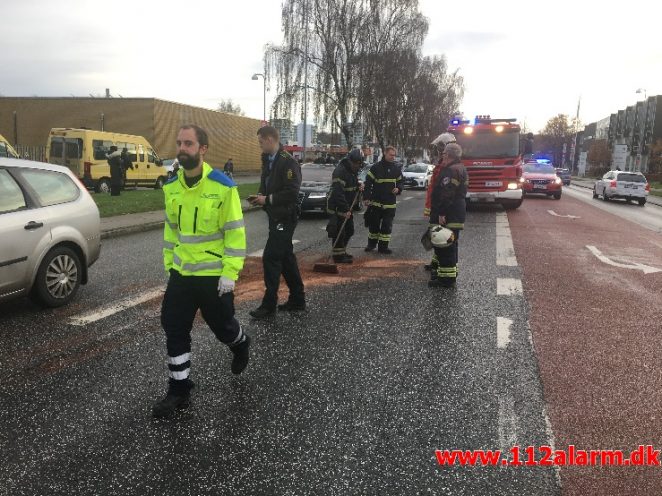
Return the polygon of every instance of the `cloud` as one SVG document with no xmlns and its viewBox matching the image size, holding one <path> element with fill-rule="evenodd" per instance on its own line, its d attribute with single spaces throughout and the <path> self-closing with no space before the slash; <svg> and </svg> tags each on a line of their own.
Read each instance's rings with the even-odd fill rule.
<svg viewBox="0 0 662 496">
<path fill-rule="evenodd" d="M 509 36 L 505 33 L 491 32 L 463 31 L 458 32 L 448 32 L 432 37 L 429 36 L 424 46 L 424 51 L 426 54 L 439 53 L 443 53 L 456 50 L 468 50 L 473 51 L 494 46 L 507 40 Z"/>
</svg>

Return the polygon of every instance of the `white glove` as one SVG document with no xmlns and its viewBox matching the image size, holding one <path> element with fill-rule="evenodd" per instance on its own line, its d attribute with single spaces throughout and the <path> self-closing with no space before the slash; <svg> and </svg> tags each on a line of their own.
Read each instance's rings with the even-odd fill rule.
<svg viewBox="0 0 662 496">
<path fill-rule="evenodd" d="M 235 287 L 235 281 L 223 276 L 219 278 L 218 288 L 219 296 L 225 295 L 224 294 L 233 292 Z"/>
</svg>

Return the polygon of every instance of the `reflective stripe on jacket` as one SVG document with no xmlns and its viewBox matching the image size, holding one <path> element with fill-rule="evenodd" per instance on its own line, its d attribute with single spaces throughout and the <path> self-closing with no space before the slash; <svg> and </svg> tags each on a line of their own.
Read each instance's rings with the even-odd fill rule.
<svg viewBox="0 0 662 496">
<path fill-rule="evenodd" d="M 403 185 L 403 179 L 400 168 L 394 163 L 390 163 L 383 160 L 371 167 L 366 177 L 365 186 L 363 196 L 365 200 L 370 200 L 372 206 L 383 208 L 395 208 L 396 204 L 396 196 L 392 191 L 395 187 L 402 191 Z"/>
<path fill-rule="evenodd" d="M 442 168 L 436 181 L 435 180 L 431 198 L 431 204 L 430 223 L 438 223 L 439 216 L 446 216 L 446 227 L 453 229 L 463 229 L 466 216 L 466 196 L 468 185 L 468 176 L 464 165 L 459 161 Z"/>
<path fill-rule="evenodd" d="M 345 158 L 335 168 L 332 175 L 332 182 L 327 202 L 327 213 L 343 216 L 349 211 L 358 190 L 358 175 L 351 170 L 351 162 Z"/>
<path fill-rule="evenodd" d="M 184 170 L 180 169 L 164 186 L 166 220 L 164 230 L 164 263 L 166 271 L 174 269 L 183 275 L 204 276 L 223 276 L 233 280 L 237 280 L 246 256 L 246 239 L 241 203 L 235 183 L 223 173 L 210 167 L 207 163 L 203 163 L 203 171 L 201 180 L 189 189 L 184 178 Z"/>
</svg>

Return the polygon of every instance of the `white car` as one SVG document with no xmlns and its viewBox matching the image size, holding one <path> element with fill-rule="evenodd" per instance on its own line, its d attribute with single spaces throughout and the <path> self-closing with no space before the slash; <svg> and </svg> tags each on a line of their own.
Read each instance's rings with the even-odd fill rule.
<svg viewBox="0 0 662 496">
<path fill-rule="evenodd" d="M 433 169 L 433 165 L 422 163 L 414 163 L 407 166 L 403 169 L 404 184 L 405 187 L 417 188 L 422 188 L 427 189 Z"/>
<path fill-rule="evenodd" d="M 627 203 L 633 200 L 638 202 L 640 206 L 644 206 L 650 191 L 650 186 L 644 175 L 639 172 L 620 171 L 616 170 L 608 172 L 600 179 L 595 182 L 593 193 L 593 198 L 597 199 L 600 195 L 605 202 L 614 199 L 625 199 Z"/>
</svg>

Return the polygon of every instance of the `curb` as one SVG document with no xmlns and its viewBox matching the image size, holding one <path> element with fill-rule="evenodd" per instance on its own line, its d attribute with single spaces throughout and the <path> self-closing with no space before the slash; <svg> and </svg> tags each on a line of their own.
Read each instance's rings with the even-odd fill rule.
<svg viewBox="0 0 662 496">
<path fill-rule="evenodd" d="M 101 230 L 101 239 L 108 239 L 120 237 L 126 235 L 149 231 L 163 228 L 164 221 L 159 221 L 155 222 L 150 222 L 142 224 L 127 226 L 113 229 Z M 242 209 L 242 213 L 252 212 L 261 209 L 261 207 L 250 207 Z"/>
</svg>

